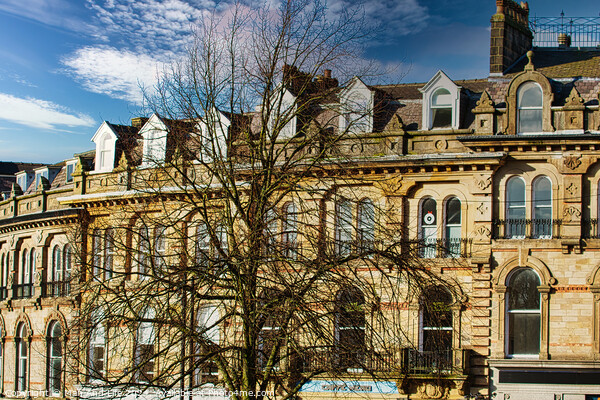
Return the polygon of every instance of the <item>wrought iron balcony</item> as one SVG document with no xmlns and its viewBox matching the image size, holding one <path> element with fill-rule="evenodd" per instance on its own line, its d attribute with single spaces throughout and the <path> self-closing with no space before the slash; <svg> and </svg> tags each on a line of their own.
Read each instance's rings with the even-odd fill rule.
<svg viewBox="0 0 600 400">
<path fill-rule="evenodd" d="M 16 299 L 31 298 L 34 294 L 34 289 L 33 284 L 29 283 L 31 284 L 13 284 L 12 288 L 13 290 L 13 298 Z"/>
<path fill-rule="evenodd" d="M 52 281 L 54 282 L 49 282 L 45 284 L 45 297 L 62 297 L 70 295 L 70 281 Z"/>
<path fill-rule="evenodd" d="M 421 258 L 467 258 L 471 256 L 471 249 L 472 239 L 462 238 L 447 238 L 441 239 L 433 238 L 429 238 L 410 242 L 414 251 L 415 249 Z"/>
<path fill-rule="evenodd" d="M 360 373 L 368 371 L 386 372 L 390 372 L 398 369 L 399 363 L 399 359 L 395 358 L 394 354 L 385 352 L 365 351 L 358 350 L 354 351 L 340 351 L 334 347 L 317 347 L 306 349 L 301 356 L 301 371 L 304 373 L 317 373 L 320 371 L 343 371 L 351 373 Z"/>
<path fill-rule="evenodd" d="M 492 238 L 496 239 L 545 239 L 560 238 L 562 221 L 561 219 L 508 219 L 504 220 L 493 220 L 494 233 Z"/>
</svg>

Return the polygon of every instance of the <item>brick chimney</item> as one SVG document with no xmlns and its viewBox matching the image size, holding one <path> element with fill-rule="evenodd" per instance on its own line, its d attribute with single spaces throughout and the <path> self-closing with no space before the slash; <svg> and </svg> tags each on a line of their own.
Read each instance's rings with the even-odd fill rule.
<svg viewBox="0 0 600 400">
<path fill-rule="evenodd" d="M 532 48 L 533 35 L 529 28 L 529 7 L 527 2 L 518 4 L 511 0 L 496 0 L 497 12 L 491 19 L 490 71 L 490 75 L 501 75 L 509 67 L 528 51 Z"/>
</svg>

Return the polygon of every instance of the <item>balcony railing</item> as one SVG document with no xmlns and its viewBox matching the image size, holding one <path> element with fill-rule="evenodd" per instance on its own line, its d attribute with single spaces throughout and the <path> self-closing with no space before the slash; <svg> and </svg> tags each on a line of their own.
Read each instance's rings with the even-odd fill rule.
<svg viewBox="0 0 600 400">
<path fill-rule="evenodd" d="M 13 287 L 13 298 L 18 299 L 29 298 L 33 296 L 34 294 L 34 289 L 33 284 L 13 284 L 12 289 Z"/>
<path fill-rule="evenodd" d="M 494 239 L 543 239 L 560 238 L 562 221 L 561 219 L 508 219 L 504 220 L 493 220 L 494 235 Z"/>
<path fill-rule="evenodd" d="M 333 243 L 335 254 L 342 256 L 346 256 L 352 254 L 367 254 L 371 253 L 375 250 L 381 248 L 382 242 L 377 240 L 334 240 Z"/>
<path fill-rule="evenodd" d="M 359 373 L 367 371 L 389 372 L 399 368 L 399 359 L 395 358 L 393 354 L 389 353 L 382 353 L 371 351 L 338 351 L 332 347 L 321 347 L 317 348 L 306 349 L 301 356 L 301 369 L 303 373 L 314 373 L 330 371 L 343 371 L 353 373 Z"/>
<path fill-rule="evenodd" d="M 588 239 L 596 239 L 600 238 L 600 233 L 598 223 L 598 218 L 588 219 L 582 220 L 582 237 Z"/>
<path fill-rule="evenodd" d="M 399 372 L 404 374 L 417 375 L 463 375 L 468 373 L 469 351 L 464 349 L 429 351 L 420 351 L 410 348 L 400 349 L 398 353 L 369 351 L 357 352 L 340 352 L 331 347 L 318 347 L 305 350 L 301 357 L 301 372 L 306 373 L 314 373 L 334 371 L 353 373 L 374 372 Z"/>
<path fill-rule="evenodd" d="M 45 288 L 45 297 L 62 297 L 70 295 L 70 281 L 54 281 L 46 283 Z"/>
<path fill-rule="evenodd" d="M 455 369 L 453 363 L 453 350 L 424 351 L 420 351 L 413 349 L 407 349 L 407 366 L 406 371 L 410 374 L 451 374 Z"/>
<path fill-rule="evenodd" d="M 467 258 L 471 256 L 471 249 L 472 239 L 464 238 L 447 238 L 443 239 L 429 238 L 410 242 L 412 247 L 422 258 Z"/>
<path fill-rule="evenodd" d="M 533 46 L 540 47 L 558 47 L 561 45 L 564 47 L 597 47 L 600 43 L 600 18 L 596 17 L 569 17 L 562 15 L 559 17 L 530 17 L 530 27 L 534 35 Z"/>
</svg>

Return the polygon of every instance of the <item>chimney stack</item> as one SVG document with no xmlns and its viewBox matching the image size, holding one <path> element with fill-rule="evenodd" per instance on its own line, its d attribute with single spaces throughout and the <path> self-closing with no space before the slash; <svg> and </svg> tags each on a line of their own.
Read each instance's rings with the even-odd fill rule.
<svg viewBox="0 0 600 400">
<path fill-rule="evenodd" d="M 332 75 L 332 70 L 330 69 L 325 69 L 324 72 L 324 77 L 328 79 L 330 79 Z"/>
<path fill-rule="evenodd" d="M 506 69 L 513 64 L 529 50 L 532 49 L 533 35 L 529 28 L 529 7 L 527 2 L 522 2 L 519 4 L 511 0 L 496 0 L 497 9 L 496 14 L 492 16 L 491 21 L 490 69 L 490 75 L 502 75 Z"/>
</svg>

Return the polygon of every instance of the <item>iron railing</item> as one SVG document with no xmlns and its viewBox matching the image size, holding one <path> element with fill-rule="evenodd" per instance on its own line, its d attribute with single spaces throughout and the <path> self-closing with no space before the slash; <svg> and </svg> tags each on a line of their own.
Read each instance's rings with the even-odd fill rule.
<svg viewBox="0 0 600 400">
<path fill-rule="evenodd" d="M 13 298 L 18 299 L 29 298 L 33 296 L 34 294 L 34 289 L 33 284 L 13 284 L 12 288 L 13 290 Z"/>
<path fill-rule="evenodd" d="M 301 370 L 305 373 L 313 373 L 321 371 L 330 371 L 335 370 L 353 373 L 360 373 L 366 371 L 388 372 L 393 371 L 399 367 L 399 361 L 392 353 L 369 351 L 339 351 L 333 347 L 318 347 L 314 348 L 306 349 L 301 356 Z"/>
<path fill-rule="evenodd" d="M 454 371 L 453 358 L 453 350 L 421 351 L 413 349 L 407 349 L 408 353 L 406 369 L 406 372 L 410 374 L 450 374 Z"/>
<path fill-rule="evenodd" d="M 70 281 L 54 281 L 46 283 L 45 288 L 45 297 L 62 297 L 70 295 Z"/>
<path fill-rule="evenodd" d="M 562 221 L 561 219 L 508 219 L 504 220 L 493 220 L 493 239 L 545 239 L 560 238 Z"/>
<path fill-rule="evenodd" d="M 445 238 L 443 239 L 431 238 L 414 241 L 411 241 L 412 248 L 423 258 L 467 258 L 471 256 L 471 251 L 472 239 L 466 238 Z"/>
<path fill-rule="evenodd" d="M 562 12 L 560 17 L 530 17 L 530 28 L 534 35 L 533 46 L 540 47 L 559 47 L 559 42 L 562 47 L 598 47 L 600 44 L 600 17 L 566 17 Z"/>
</svg>

